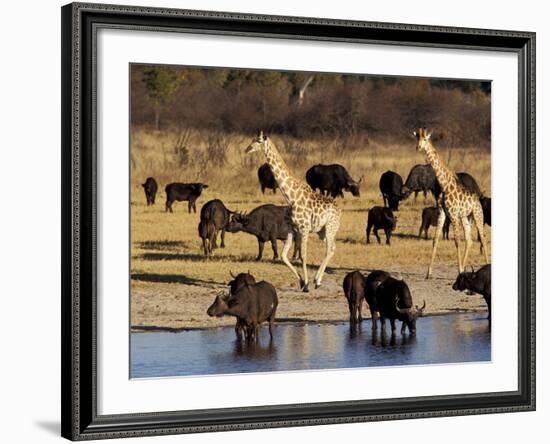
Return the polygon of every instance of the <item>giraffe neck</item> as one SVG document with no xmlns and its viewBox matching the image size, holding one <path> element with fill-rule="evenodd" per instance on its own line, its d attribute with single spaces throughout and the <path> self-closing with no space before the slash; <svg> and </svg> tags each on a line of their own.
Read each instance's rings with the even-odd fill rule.
<svg viewBox="0 0 550 444">
<path fill-rule="evenodd" d="M 431 165 L 434 170 L 436 177 L 444 192 L 448 194 L 450 187 L 454 185 L 456 187 L 458 180 L 454 172 L 447 167 L 436 150 L 431 143 L 429 143 L 426 152 L 426 156 L 428 161 Z"/>
<path fill-rule="evenodd" d="M 268 138 L 264 145 L 264 153 L 279 187 L 282 194 L 290 205 L 293 205 L 294 201 L 291 195 L 290 191 L 295 188 L 296 179 L 293 178 L 288 169 L 283 159 L 275 146 Z"/>
</svg>

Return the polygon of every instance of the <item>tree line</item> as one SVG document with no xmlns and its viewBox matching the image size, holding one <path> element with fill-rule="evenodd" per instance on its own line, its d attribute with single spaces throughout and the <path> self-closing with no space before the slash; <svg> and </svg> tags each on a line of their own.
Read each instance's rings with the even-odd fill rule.
<svg viewBox="0 0 550 444">
<path fill-rule="evenodd" d="M 413 130 L 419 126 L 434 128 L 439 144 L 447 146 L 476 145 L 489 148 L 491 132 L 491 82 L 460 80 L 426 79 L 345 74 L 289 72 L 241 69 L 203 68 L 133 64 L 131 68 L 131 122 L 133 126 L 145 126 L 160 130 L 174 128 L 191 128 L 215 132 L 250 133 L 258 130 L 301 138 L 341 138 L 346 139 L 359 137 L 367 143 L 370 138 L 400 142 L 408 138 Z"/>
</svg>

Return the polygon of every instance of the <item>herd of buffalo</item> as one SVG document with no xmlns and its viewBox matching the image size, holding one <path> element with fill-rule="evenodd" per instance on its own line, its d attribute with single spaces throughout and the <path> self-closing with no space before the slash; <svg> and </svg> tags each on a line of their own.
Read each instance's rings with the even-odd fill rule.
<svg viewBox="0 0 550 444">
<path fill-rule="evenodd" d="M 402 321 L 401 334 L 405 333 L 407 328 L 413 336 L 416 332 L 416 319 L 421 316 L 426 305 L 425 300 L 422 307 L 413 304 L 411 293 L 406 282 L 382 270 L 376 270 L 365 276 L 359 271 L 350 272 L 344 277 L 343 286 L 349 309 L 351 325 L 362 321 L 361 309 L 364 300 L 370 309 L 373 331 L 377 329 L 377 318 L 384 333 L 386 319 L 390 321 L 393 336 L 396 331 L 396 320 Z M 198 231 L 205 256 L 209 256 L 217 246 L 217 239 L 220 232 L 221 247 L 225 247 L 225 233 L 245 232 L 256 236 L 258 244 L 257 261 L 262 259 L 265 243 L 269 241 L 272 247 L 274 260 L 278 259 L 277 240 L 285 240 L 292 229 L 285 215 L 289 207 L 270 204 L 261 205 L 247 214 L 228 210 L 220 199 L 212 199 L 201 207 Z M 368 210 L 366 242 L 370 244 L 370 235 L 372 231 L 380 244 L 379 230 L 384 230 L 387 245 L 391 245 L 392 232 L 396 229 L 397 219 L 394 212 L 399 210 L 399 203 L 414 193 L 415 200 L 421 191 L 425 199 L 429 191 L 433 196 L 437 206 L 422 209 L 418 236 L 427 238 L 429 228 L 437 225 L 439 210 L 437 204 L 442 191 L 431 165 L 414 165 L 404 183 L 400 175 L 392 171 L 387 171 L 381 175 L 379 185 L 383 200 L 383 206 L 374 206 Z M 229 282 L 229 293 L 217 295 L 207 312 L 209 316 L 233 315 L 236 319 L 235 331 L 238 339 L 244 338 L 249 341 L 257 340 L 261 324 L 267 321 L 271 338 L 272 329 L 278 304 L 277 292 L 271 283 L 263 281 L 258 282 L 250 273 L 240 273 Z M 344 197 L 344 191 L 360 197 L 361 179 L 355 182 L 343 166 L 318 164 L 306 171 L 306 181 L 313 190 L 334 198 Z M 486 300 L 491 320 L 491 269 L 489 264 L 475 271 L 459 273 L 453 286 L 454 290 L 480 294 Z M 201 183 L 170 183 L 165 187 L 166 199 L 165 210 L 173 213 L 172 204 L 177 201 L 188 201 L 188 213 L 196 212 L 196 202 L 208 185 Z M 491 226 L 491 197 L 484 196 L 474 178 L 466 172 L 456 174 L 463 186 L 478 195 L 483 209 L 485 223 Z M 258 177 L 262 193 L 269 189 L 276 193 L 278 185 L 269 166 L 266 162 L 258 170 Z M 147 205 L 153 205 L 159 187 L 154 178 L 150 177 L 143 184 Z M 300 240 L 298 236 L 295 241 L 293 259 L 300 258 Z M 450 221 L 447 216 L 443 231 L 443 237 L 448 239 Z"/>
</svg>

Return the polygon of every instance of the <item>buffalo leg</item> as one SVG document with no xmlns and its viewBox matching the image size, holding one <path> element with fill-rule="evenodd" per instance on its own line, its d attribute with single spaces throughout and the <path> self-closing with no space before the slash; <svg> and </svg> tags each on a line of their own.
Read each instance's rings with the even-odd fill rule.
<svg viewBox="0 0 550 444">
<path fill-rule="evenodd" d="M 418 193 L 418 191 L 415 191 L 414 194 L 414 201 L 416 204 Z"/>
<path fill-rule="evenodd" d="M 371 315 L 372 329 L 373 331 L 377 330 L 377 323 L 376 310 L 373 309 L 369 307 Z"/>
<path fill-rule="evenodd" d="M 276 194 L 276 189 L 278 188 L 274 187 L 273 190 L 273 194 Z"/>
<path fill-rule="evenodd" d="M 355 323 L 355 307 L 352 299 L 353 295 L 350 295 L 350 299 L 348 299 L 348 304 L 350 316 L 350 323 Z"/>
<path fill-rule="evenodd" d="M 362 317 L 362 300 L 360 299 L 358 300 L 356 306 L 357 304 L 358 320 L 360 322 L 362 322 L 363 318 Z"/>
<path fill-rule="evenodd" d="M 258 256 L 256 257 L 256 261 L 260 261 L 262 259 L 264 247 L 265 241 L 258 239 Z"/>
<path fill-rule="evenodd" d="M 217 249 L 217 238 L 218 232 L 216 229 L 214 232 L 213 240 L 211 244 L 211 249 Z"/>
<path fill-rule="evenodd" d="M 378 229 L 376 228 L 373 230 L 376 238 L 378 242 L 379 245 L 381 242 L 381 240 L 378 234 Z"/>
<path fill-rule="evenodd" d="M 168 200 L 167 200 L 165 205 L 166 211 L 166 212 L 170 211 L 170 213 L 173 213 L 172 205 L 172 201 Z"/>
<path fill-rule="evenodd" d="M 406 323 L 404 322 L 402 322 L 401 331 L 401 335 L 404 335 L 406 332 Z"/>
<path fill-rule="evenodd" d="M 386 243 L 387 245 L 391 245 L 391 231 L 387 229 L 384 229 L 386 237 Z"/>
<path fill-rule="evenodd" d="M 269 329 L 270 339 L 273 339 L 273 328 L 275 319 L 276 311 L 277 310 L 273 310 L 273 311 L 268 319 L 269 323 Z"/>
<path fill-rule="evenodd" d="M 372 224 L 368 222 L 366 232 L 367 244 L 371 243 L 370 242 L 370 233 L 372 229 Z"/>
<path fill-rule="evenodd" d="M 396 332 L 396 322 L 394 318 L 391 318 L 390 321 L 392 333 L 392 337 L 395 336 Z"/>
<path fill-rule="evenodd" d="M 272 235 L 270 240 L 271 242 L 273 253 L 273 259 L 276 260 L 278 259 L 277 240 L 277 238 L 276 237 Z"/>
<path fill-rule="evenodd" d="M 261 185 L 261 190 L 263 195 L 265 192 L 265 186 L 263 185 Z"/>
<path fill-rule="evenodd" d="M 221 231 L 221 248 L 225 248 L 225 229 L 224 227 Z"/>
</svg>

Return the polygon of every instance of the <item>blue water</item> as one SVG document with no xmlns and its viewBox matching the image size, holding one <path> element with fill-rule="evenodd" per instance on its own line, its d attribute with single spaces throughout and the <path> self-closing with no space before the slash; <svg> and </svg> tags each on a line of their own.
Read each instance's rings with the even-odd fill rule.
<svg viewBox="0 0 550 444">
<path fill-rule="evenodd" d="M 376 336 L 372 336 L 370 320 L 364 321 L 359 329 L 351 330 L 349 322 L 299 324 L 293 323 L 275 324 L 274 337 L 270 342 L 267 326 L 263 328 L 257 345 L 236 340 L 233 327 L 216 328 L 176 332 L 137 332 L 131 334 L 131 364 L 130 373 L 132 378 L 157 377 L 299 370 L 349 368 L 364 367 L 489 361 L 491 357 L 490 349 L 491 339 L 490 329 L 484 314 L 452 314 L 448 315 L 423 317 L 417 320 L 417 336 L 401 335 L 399 321 L 396 338 L 392 339 L 389 322 L 386 329 L 386 336 L 382 336 L 379 328 Z"/>
</svg>

